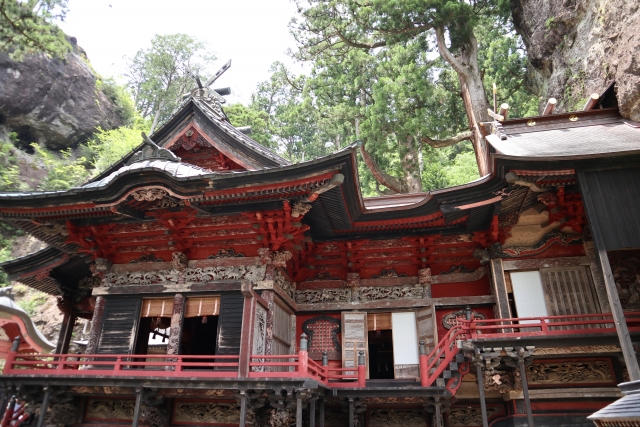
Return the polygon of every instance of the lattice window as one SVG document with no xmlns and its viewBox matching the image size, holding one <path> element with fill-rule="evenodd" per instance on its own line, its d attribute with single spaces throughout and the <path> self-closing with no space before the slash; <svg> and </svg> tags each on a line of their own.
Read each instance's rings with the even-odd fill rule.
<svg viewBox="0 0 640 427">
<path fill-rule="evenodd" d="M 308 335 L 309 339 L 308 346 L 309 357 L 313 359 L 321 359 L 323 351 L 327 351 L 329 359 L 336 360 L 341 358 L 341 346 L 338 337 L 341 328 L 340 323 L 340 319 L 336 319 L 328 316 L 319 316 L 306 320 L 302 326 L 303 332 Z"/>
</svg>

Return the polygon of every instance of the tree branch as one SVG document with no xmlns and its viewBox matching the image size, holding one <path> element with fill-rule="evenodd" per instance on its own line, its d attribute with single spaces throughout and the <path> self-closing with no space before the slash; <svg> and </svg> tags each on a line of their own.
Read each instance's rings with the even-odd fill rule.
<svg viewBox="0 0 640 427">
<path fill-rule="evenodd" d="M 426 143 L 434 148 L 441 148 L 454 145 L 464 140 L 470 140 L 472 136 L 472 131 L 467 131 L 458 134 L 450 138 L 442 140 L 434 140 L 428 137 L 422 137 L 421 140 L 422 143 Z"/>
<path fill-rule="evenodd" d="M 360 152 L 366 165 L 372 173 L 377 182 L 395 192 L 396 193 L 401 193 L 406 192 L 406 187 L 401 180 L 382 171 L 378 165 L 364 147 L 364 143 L 360 143 L 359 148 Z"/>
<path fill-rule="evenodd" d="M 469 70 L 457 60 L 447 47 L 444 38 L 444 30 L 442 26 L 436 26 L 435 29 L 438 49 L 440 54 L 454 69 L 454 70 L 466 80 L 469 76 Z"/>
<path fill-rule="evenodd" d="M 388 45 L 386 41 L 382 41 L 374 43 L 360 43 L 354 42 L 350 40 L 337 29 L 334 30 L 336 34 L 343 42 L 349 46 L 356 48 L 365 49 L 372 49 Z"/>
</svg>

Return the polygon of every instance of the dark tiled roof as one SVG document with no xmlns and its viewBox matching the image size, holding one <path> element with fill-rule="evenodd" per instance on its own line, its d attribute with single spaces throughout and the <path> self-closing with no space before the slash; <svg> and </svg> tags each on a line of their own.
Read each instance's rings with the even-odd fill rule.
<svg viewBox="0 0 640 427">
<path fill-rule="evenodd" d="M 616 401 L 588 417 L 591 421 L 598 421 L 605 425 L 609 426 L 620 425 L 619 422 L 631 422 L 640 423 L 640 381 L 636 381 L 629 383 L 621 384 L 620 387 L 625 394 L 622 398 Z"/>
<path fill-rule="evenodd" d="M 513 157 L 539 159 L 579 158 L 600 157 L 630 152 L 640 152 L 640 128 L 611 111 L 599 110 L 579 113 L 536 117 L 503 122 L 503 138 L 496 134 L 488 135 L 487 140 L 499 154 Z"/>
</svg>

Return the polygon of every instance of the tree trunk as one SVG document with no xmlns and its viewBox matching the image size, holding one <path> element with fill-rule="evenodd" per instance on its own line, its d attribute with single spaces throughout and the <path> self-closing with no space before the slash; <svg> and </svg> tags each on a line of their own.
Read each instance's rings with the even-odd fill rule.
<svg viewBox="0 0 640 427">
<path fill-rule="evenodd" d="M 162 99 L 156 111 L 152 125 L 149 131 L 149 135 L 153 134 L 154 131 L 158 123 L 159 117 L 162 109 L 164 105 L 164 99 Z"/>
<path fill-rule="evenodd" d="M 406 192 L 410 193 L 423 192 L 421 177 L 421 173 L 419 161 L 419 153 L 416 139 L 412 135 L 408 135 L 403 140 L 399 138 L 398 141 L 401 147 L 400 152 L 400 159 L 403 170 L 404 177 L 404 181 L 406 188 Z"/>
<path fill-rule="evenodd" d="M 461 94 L 469 123 L 469 128 L 472 133 L 471 140 L 473 144 L 479 171 L 481 176 L 487 175 L 489 171 L 489 165 L 488 152 L 484 138 L 480 130 L 480 122 L 487 121 L 489 105 L 478 65 L 477 41 L 472 33 L 466 43 L 460 48 L 457 56 L 453 55 L 446 46 L 443 27 L 435 27 L 438 47 L 441 56 L 456 70 L 461 86 Z"/>
</svg>

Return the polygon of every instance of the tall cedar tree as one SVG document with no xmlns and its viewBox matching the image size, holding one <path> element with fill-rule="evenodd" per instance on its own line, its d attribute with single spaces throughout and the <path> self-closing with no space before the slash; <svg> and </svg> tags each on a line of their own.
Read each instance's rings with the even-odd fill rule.
<svg viewBox="0 0 640 427">
<path fill-rule="evenodd" d="M 292 21 L 291 30 L 301 46 L 297 55 L 300 60 L 314 61 L 331 57 L 347 61 L 351 52 L 358 50 L 373 54 L 419 40 L 426 53 L 432 49 L 431 37 L 435 39 L 435 45 L 440 55 L 457 74 L 459 88 L 468 122 L 467 130 L 444 140 L 435 140 L 426 135 L 422 136 L 423 141 L 435 147 L 447 146 L 469 138 L 473 143 L 480 173 L 484 174 L 489 171 L 485 159 L 486 148 L 478 124 L 487 120 L 488 101 L 483 82 L 482 68 L 479 63 L 478 44 L 475 31 L 483 24 L 498 21 L 508 16 L 508 2 L 504 0 L 477 0 L 467 1 L 445 0 L 417 0 L 405 1 L 371 0 L 363 2 L 354 0 L 298 0 L 297 4 L 301 19 Z M 415 179 L 393 180 L 378 167 L 363 145 L 360 152 L 379 182 L 396 192 L 420 191 Z M 408 138 L 398 137 L 398 143 L 404 143 L 407 153 L 414 152 L 416 144 L 413 135 Z M 362 92 L 356 96 L 360 107 L 366 106 L 368 95 Z M 364 80 L 366 71 L 360 72 Z M 410 161 L 416 165 L 417 158 Z"/>
</svg>

